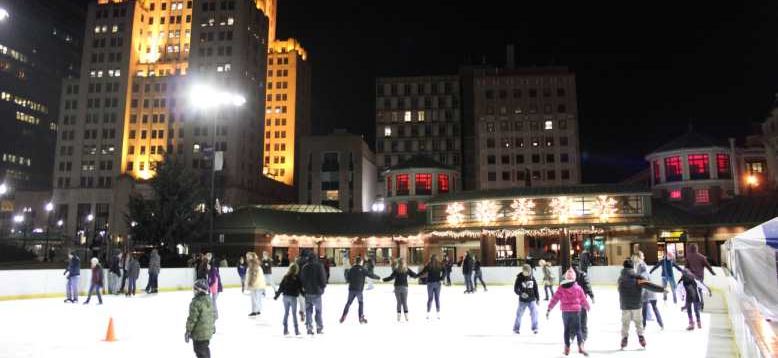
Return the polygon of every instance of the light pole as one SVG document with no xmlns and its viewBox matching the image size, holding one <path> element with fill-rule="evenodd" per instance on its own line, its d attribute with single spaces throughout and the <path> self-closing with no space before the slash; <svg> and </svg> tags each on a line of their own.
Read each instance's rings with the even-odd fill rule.
<svg viewBox="0 0 778 358">
<path fill-rule="evenodd" d="M 1 199 L 7 194 L 10 189 L 8 185 L 5 183 L 0 183 L 0 198 Z M 2 211 L 2 208 L 0 208 L 0 235 L 1 237 L 4 233 L 3 227 L 2 227 L 5 220 L 4 219 L 4 215 Z M 2 201 L 0 199 L 0 207 L 2 205 Z"/>
<path fill-rule="evenodd" d="M 44 262 L 48 261 L 49 255 L 49 246 L 50 234 L 51 218 L 51 214 L 54 208 L 53 202 L 48 202 L 45 206 L 45 211 L 47 212 L 46 233 L 45 245 L 44 254 Z"/>
<path fill-rule="evenodd" d="M 84 228 L 84 250 L 85 254 L 84 256 L 84 260 L 88 260 L 88 247 L 89 239 L 88 241 L 89 235 L 89 224 L 93 222 L 95 216 L 91 213 L 87 215 L 86 220 L 86 224 Z"/>
<path fill-rule="evenodd" d="M 213 109 L 217 109 L 221 107 L 242 107 L 246 102 L 245 97 L 240 94 L 232 92 L 209 85 L 203 84 L 197 84 L 190 89 L 190 102 L 197 108 L 203 112 Z M 213 246 L 214 223 L 216 203 L 215 185 L 216 171 L 216 153 L 215 146 L 216 142 L 217 120 L 216 115 L 211 115 L 212 129 L 210 148 L 212 160 L 210 180 L 209 210 L 209 247 Z"/>
</svg>

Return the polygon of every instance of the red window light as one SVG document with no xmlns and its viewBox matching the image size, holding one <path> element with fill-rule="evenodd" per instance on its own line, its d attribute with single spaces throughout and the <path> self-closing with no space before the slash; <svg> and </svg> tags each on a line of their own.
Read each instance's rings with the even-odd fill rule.
<svg viewBox="0 0 778 358">
<path fill-rule="evenodd" d="M 401 217 L 407 217 L 408 213 L 407 203 L 398 203 L 397 206 L 397 217 L 403 218 Z"/>
<path fill-rule="evenodd" d="M 669 182 L 674 181 L 679 181 L 682 179 L 682 175 L 681 160 L 679 156 L 673 156 L 665 158 L 665 180 Z"/>
<path fill-rule="evenodd" d="M 671 190 L 669 194 L 670 199 L 677 200 L 681 199 L 682 196 L 681 191 L 680 189 L 673 189 L 675 190 Z"/>
<path fill-rule="evenodd" d="M 721 153 L 716 155 L 717 174 L 719 179 L 731 179 L 731 171 L 729 155 Z"/>
<path fill-rule="evenodd" d="M 695 203 L 698 204 L 706 204 L 710 203 L 709 191 L 706 189 L 698 189 L 700 190 L 695 190 Z"/>
<path fill-rule="evenodd" d="M 449 191 L 449 176 L 446 174 L 438 174 L 438 193 L 442 193 L 441 194 L 450 192 Z"/>
<path fill-rule="evenodd" d="M 654 160 L 652 165 L 653 167 L 654 180 L 655 184 L 657 184 L 661 183 L 660 170 L 659 162 L 658 160 Z"/>
<path fill-rule="evenodd" d="M 687 160 L 688 160 L 690 176 L 691 179 L 710 179 L 709 163 L 709 159 L 707 154 L 694 154 L 692 155 L 688 155 Z"/>
<path fill-rule="evenodd" d="M 417 211 L 422 212 L 426 211 L 427 207 L 426 203 L 424 202 L 418 202 L 417 207 Z"/>
<path fill-rule="evenodd" d="M 396 195 L 400 196 L 405 195 L 409 195 L 409 175 L 407 174 L 400 174 L 396 176 Z"/>
<path fill-rule="evenodd" d="M 432 175 L 428 173 L 419 173 L 415 175 L 415 185 L 416 183 L 415 192 L 416 195 L 432 195 Z"/>
<path fill-rule="evenodd" d="M 386 175 L 386 181 L 387 185 L 386 190 L 387 190 L 386 195 L 388 197 L 392 195 L 392 176 L 388 175 L 387 177 Z"/>
</svg>

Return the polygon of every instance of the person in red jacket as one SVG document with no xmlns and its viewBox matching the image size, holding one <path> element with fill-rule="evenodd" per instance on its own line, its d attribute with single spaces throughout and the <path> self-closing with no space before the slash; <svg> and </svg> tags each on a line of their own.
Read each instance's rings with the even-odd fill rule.
<svg viewBox="0 0 778 358">
<path fill-rule="evenodd" d="M 587 357 L 588 355 L 584 348 L 584 342 L 580 328 L 580 313 L 582 309 L 589 311 L 590 307 L 583 290 L 576 282 L 576 272 L 571 268 L 564 274 L 564 279 L 550 301 L 546 315 L 547 319 L 554 307 L 559 301 L 564 325 L 564 341 L 565 345 L 564 354 L 569 356 L 571 339 L 574 334 L 578 342 L 579 352 Z"/>
<path fill-rule="evenodd" d="M 97 295 L 99 303 L 98 304 L 102 305 L 101 291 L 103 286 L 103 270 L 97 258 L 91 258 L 91 283 L 87 299 L 83 304 L 89 304 L 93 290 Z"/>
</svg>

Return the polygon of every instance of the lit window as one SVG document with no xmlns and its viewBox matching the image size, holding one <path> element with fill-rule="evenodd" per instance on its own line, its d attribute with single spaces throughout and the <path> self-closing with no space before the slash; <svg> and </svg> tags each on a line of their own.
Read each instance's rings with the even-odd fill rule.
<svg viewBox="0 0 778 358">
<path fill-rule="evenodd" d="M 405 111 L 404 114 L 404 122 L 411 122 L 412 111 Z"/>
<path fill-rule="evenodd" d="M 409 194 L 409 175 L 407 174 L 401 174 L 396 176 L 396 195 L 400 196 Z"/>
<path fill-rule="evenodd" d="M 384 136 L 387 137 L 391 137 L 392 133 L 392 130 L 390 126 L 385 126 L 384 129 Z"/>
<path fill-rule="evenodd" d="M 717 171 L 719 179 L 731 179 L 731 169 L 730 164 L 729 155 L 721 153 L 716 155 Z"/>
<path fill-rule="evenodd" d="M 707 154 L 695 154 L 687 156 L 689 167 L 690 179 L 710 179 L 709 163 L 709 159 Z"/>
<path fill-rule="evenodd" d="M 325 200 L 330 201 L 339 201 L 339 190 L 327 190 L 324 192 L 325 196 Z"/>
<path fill-rule="evenodd" d="M 234 23 L 234 19 L 233 17 L 229 17 L 227 20 L 227 25 L 233 25 Z"/>
<path fill-rule="evenodd" d="M 400 217 L 407 217 L 408 213 L 407 212 L 407 203 L 398 203 L 397 206 L 397 216 Z"/>
<path fill-rule="evenodd" d="M 425 112 L 421 111 L 419 112 L 418 113 L 418 121 L 421 122 L 425 121 Z"/>
<path fill-rule="evenodd" d="M 661 183 L 660 169 L 659 162 L 658 160 L 654 160 L 652 164 L 653 170 L 654 180 L 655 184 L 657 184 Z"/>
<path fill-rule="evenodd" d="M 665 179 L 667 182 L 680 181 L 682 178 L 682 174 L 681 161 L 679 156 L 674 156 L 665 158 Z"/>
<path fill-rule="evenodd" d="M 193 153 L 199 153 L 200 151 L 200 145 L 198 144 L 194 144 L 193 147 Z"/>
<path fill-rule="evenodd" d="M 432 195 L 432 174 L 426 173 L 419 173 L 415 175 L 415 187 L 416 195 Z"/>
<path fill-rule="evenodd" d="M 673 189 L 675 190 L 671 190 L 669 194 L 670 199 L 676 200 L 680 200 L 682 196 L 681 194 L 681 190 L 679 189 Z"/>
<path fill-rule="evenodd" d="M 449 191 L 449 176 L 446 174 L 438 174 L 438 193 L 448 193 Z"/>
<path fill-rule="evenodd" d="M 708 189 L 699 189 L 694 191 L 695 195 L 695 203 L 698 204 L 706 204 L 710 203 L 709 193 Z"/>
<path fill-rule="evenodd" d="M 425 202 L 418 202 L 417 207 L 417 211 L 422 212 L 426 211 L 427 207 Z"/>
<path fill-rule="evenodd" d="M 114 33 L 118 32 L 118 25 L 113 25 L 112 28 L 112 33 Z"/>
<path fill-rule="evenodd" d="M 544 122 L 544 129 L 547 130 L 552 130 L 553 128 L 553 122 L 550 120 L 548 120 Z"/>
</svg>

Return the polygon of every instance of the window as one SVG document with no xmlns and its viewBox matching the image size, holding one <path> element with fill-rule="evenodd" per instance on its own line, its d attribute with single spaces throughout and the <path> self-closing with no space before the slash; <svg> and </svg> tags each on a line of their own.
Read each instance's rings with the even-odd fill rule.
<svg viewBox="0 0 778 358">
<path fill-rule="evenodd" d="M 729 155 L 722 153 L 716 154 L 717 173 L 719 179 L 729 179 L 732 177 L 730 164 Z"/>
<path fill-rule="evenodd" d="M 400 196 L 405 195 L 409 195 L 409 178 L 408 174 L 400 174 L 396 176 L 396 195 Z"/>
<path fill-rule="evenodd" d="M 426 211 L 427 207 L 425 202 L 418 202 L 417 205 L 417 211 L 422 212 Z"/>
<path fill-rule="evenodd" d="M 709 192 L 708 189 L 698 189 L 694 191 L 695 199 L 695 204 L 709 204 L 710 202 Z"/>
<path fill-rule="evenodd" d="M 438 193 L 442 194 L 443 193 L 448 193 L 450 189 L 449 188 L 449 176 L 446 174 L 438 174 Z"/>
<path fill-rule="evenodd" d="M 570 174 L 569 170 L 562 170 L 561 173 L 561 179 L 566 180 L 568 180 L 570 178 Z"/>
<path fill-rule="evenodd" d="M 665 181 L 670 182 L 680 181 L 682 178 L 682 174 L 681 161 L 679 156 L 674 156 L 665 158 Z"/>
<path fill-rule="evenodd" d="M 487 175 L 487 180 L 492 182 L 495 181 L 496 181 L 496 172 L 488 172 Z"/>
<path fill-rule="evenodd" d="M 670 199 L 675 200 L 679 200 L 682 198 L 682 194 L 680 189 L 674 189 L 670 191 L 669 194 Z"/>
<path fill-rule="evenodd" d="M 385 126 L 384 129 L 384 136 L 387 137 L 391 137 L 392 133 L 392 130 L 390 126 Z"/>
<path fill-rule="evenodd" d="M 494 155 L 488 155 L 487 158 L 487 164 L 496 164 L 496 156 Z"/>
<path fill-rule="evenodd" d="M 658 160 L 654 160 L 652 164 L 654 180 L 654 183 L 657 184 L 661 183 L 660 169 L 659 162 Z"/>
<path fill-rule="evenodd" d="M 397 204 L 397 217 L 407 217 L 408 214 L 407 203 L 402 202 Z"/>
<path fill-rule="evenodd" d="M 710 179 L 709 163 L 709 159 L 707 154 L 692 154 L 687 157 L 689 168 L 690 179 L 694 180 L 697 179 Z"/>
<path fill-rule="evenodd" d="M 761 162 L 748 162 L 744 165 L 746 165 L 746 172 L 750 174 L 757 173 L 763 173 L 764 169 L 763 163 Z"/>
<path fill-rule="evenodd" d="M 509 171 L 503 171 L 502 174 L 502 180 L 505 181 L 509 181 L 511 180 L 510 176 L 511 172 Z"/>
<path fill-rule="evenodd" d="M 553 121 L 549 120 L 546 120 L 544 123 L 544 129 L 547 130 L 552 130 L 553 128 Z"/>
<path fill-rule="evenodd" d="M 555 180 L 556 178 L 556 172 L 553 170 L 548 170 L 547 172 L 546 179 L 549 180 Z"/>
<path fill-rule="evenodd" d="M 392 192 L 392 176 L 386 176 L 386 181 L 387 185 L 386 189 L 387 189 L 386 195 L 387 197 L 391 196 Z M 388 160 L 387 162 L 386 160 L 386 165 L 388 165 L 390 164 L 390 160 Z"/>
<path fill-rule="evenodd" d="M 432 195 L 432 174 L 426 173 L 417 173 L 415 176 L 415 195 Z"/>
<path fill-rule="evenodd" d="M 560 155 L 560 162 L 565 163 L 569 162 L 569 154 L 567 153 L 563 153 L 561 154 Z"/>
<path fill-rule="evenodd" d="M 412 112 L 410 111 L 405 111 L 404 114 L 404 122 L 411 122 Z"/>
</svg>

